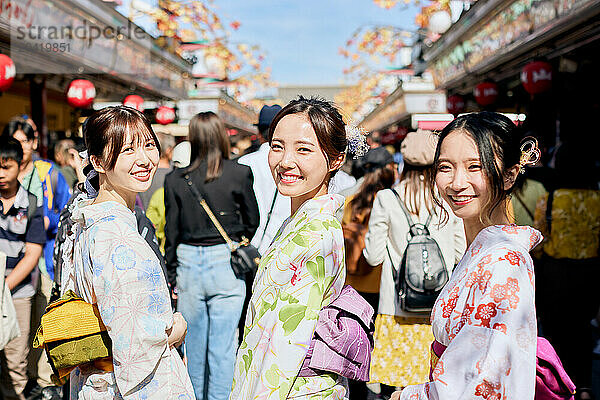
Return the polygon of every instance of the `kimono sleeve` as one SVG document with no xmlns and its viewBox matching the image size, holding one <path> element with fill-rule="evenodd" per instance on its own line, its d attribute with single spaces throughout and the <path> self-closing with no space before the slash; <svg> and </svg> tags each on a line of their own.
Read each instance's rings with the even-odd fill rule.
<svg viewBox="0 0 600 400">
<path fill-rule="evenodd" d="M 115 381 L 124 399 L 129 399 L 150 382 L 164 357 L 168 357 L 169 352 L 166 330 L 172 326 L 172 314 L 166 285 L 159 262 L 132 225 L 116 219 L 103 223 L 99 221 L 90 236 L 90 260 L 93 273 L 93 286 L 95 296 L 102 320 L 106 326 L 112 342 L 113 361 Z"/>
<path fill-rule="evenodd" d="M 438 361 L 433 372 L 433 381 L 425 384 L 407 387 L 401 394 L 401 399 L 419 400 L 430 399 L 533 399 L 535 394 L 536 348 L 536 330 L 533 283 L 530 273 L 531 261 L 527 253 L 502 249 L 486 256 L 471 273 L 464 289 L 468 291 L 468 297 L 463 309 L 458 312 L 454 311 L 450 317 L 447 331 L 450 339 L 449 345 Z M 447 302 L 453 302 L 451 294 Z"/>
</svg>

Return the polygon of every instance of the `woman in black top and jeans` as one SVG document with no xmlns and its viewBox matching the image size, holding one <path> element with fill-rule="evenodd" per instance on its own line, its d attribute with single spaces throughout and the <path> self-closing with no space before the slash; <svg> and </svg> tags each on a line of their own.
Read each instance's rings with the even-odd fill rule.
<svg viewBox="0 0 600 400">
<path fill-rule="evenodd" d="M 204 198 L 222 226 L 232 240 L 239 241 L 244 237 L 251 238 L 259 225 L 259 212 L 253 189 L 253 178 L 250 168 L 229 160 L 229 141 L 222 120 L 211 111 L 195 115 L 190 122 L 189 137 L 191 144 L 190 167 L 173 170 L 165 179 L 166 235 L 166 260 L 170 284 L 178 289 L 178 308 L 188 323 L 187 347 L 188 369 L 197 399 L 223 400 L 228 398 L 232 383 L 236 344 L 235 333 L 241 313 L 245 295 L 245 282 L 236 278 L 230 264 L 230 250 L 205 211 L 191 191 L 184 176 L 188 176 Z"/>
</svg>

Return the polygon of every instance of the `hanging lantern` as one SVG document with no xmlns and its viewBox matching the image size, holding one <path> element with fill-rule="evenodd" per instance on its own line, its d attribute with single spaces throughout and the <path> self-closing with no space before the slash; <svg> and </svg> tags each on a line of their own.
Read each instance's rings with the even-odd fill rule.
<svg viewBox="0 0 600 400">
<path fill-rule="evenodd" d="M 66 97 L 67 95 L 67 101 L 69 105 L 75 108 L 87 108 L 91 106 L 96 96 L 96 92 L 95 87 L 91 81 L 83 79 L 76 79 L 71 82 L 68 87 Z"/>
<path fill-rule="evenodd" d="M 162 106 L 158 108 L 156 115 L 156 120 L 159 124 L 166 125 L 174 121 L 175 119 L 175 113 L 174 109 L 164 106 Z"/>
<path fill-rule="evenodd" d="M 521 73 L 521 81 L 525 89 L 528 93 L 533 95 L 545 92 L 551 89 L 552 83 L 552 67 L 549 63 L 542 61 L 536 61 L 528 64 L 524 67 Z"/>
<path fill-rule="evenodd" d="M 3 54 L 0 54 L 0 92 L 8 90 L 14 80 L 16 74 L 16 70 L 15 65 L 11 58 Z"/>
<path fill-rule="evenodd" d="M 463 112 L 465 108 L 465 102 L 463 97 L 459 95 L 452 95 L 447 98 L 446 106 L 447 104 L 447 109 L 449 113 L 455 115 L 459 114 Z"/>
<path fill-rule="evenodd" d="M 477 85 L 474 90 L 474 96 L 478 104 L 482 106 L 487 106 L 493 104 L 496 100 L 498 96 L 498 87 L 495 83 L 491 82 L 484 82 Z"/>
<path fill-rule="evenodd" d="M 128 95 L 123 101 L 123 105 L 133 108 L 137 109 L 138 111 L 143 112 L 144 110 L 144 105 L 143 107 L 144 102 L 143 98 L 137 95 Z"/>
<path fill-rule="evenodd" d="M 442 34 L 446 32 L 450 27 L 452 23 L 451 17 L 448 11 L 443 10 L 433 12 L 429 18 L 429 22 L 428 27 L 429 31 L 438 34 Z"/>
</svg>

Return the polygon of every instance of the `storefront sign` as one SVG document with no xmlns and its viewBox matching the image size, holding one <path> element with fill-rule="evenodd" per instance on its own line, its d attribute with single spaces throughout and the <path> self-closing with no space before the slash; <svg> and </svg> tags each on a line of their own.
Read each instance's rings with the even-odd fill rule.
<svg viewBox="0 0 600 400">
<path fill-rule="evenodd" d="M 59 74 L 104 73 L 116 76 L 126 76 L 128 80 L 135 81 L 149 89 L 167 93 L 171 96 L 176 93 L 184 97 L 186 88 L 186 80 L 181 78 L 182 72 L 192 68 L 177 57 L 157 50 L 152 37 L 141 28 L 114 10 L 99 6 L 94 2 L 79 0 L 0 0 L 0 34 L 5 34 L 10 37 L 10 53 L 20 73 L 43 74 Z"/>
<path fill-rule="evenodd" d="M 593 3 L 594 0 L 515 0 L 503 9 L 499 9 L 495 15 L 483 25 L 477 26 L 457 45 L 453 47 L 441 57 L 432 61 L 431 68 L 437 88 L 448 82 L 475 70 L 495 56 L 502 54 L 519 42 L 527 42 L 561 23 L 568 15 Z"/>
</svg>

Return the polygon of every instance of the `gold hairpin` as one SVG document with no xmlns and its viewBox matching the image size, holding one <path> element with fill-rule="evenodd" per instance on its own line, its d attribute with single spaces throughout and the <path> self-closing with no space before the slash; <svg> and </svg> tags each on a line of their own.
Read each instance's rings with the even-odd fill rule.
<svg viewBox="0 0 600 400">
<path fill-rule="evenodd" d="M 538 146 L 538 141 L 534 138 L 530 138 L 523 143 L 520 148 L 521 154 L 519 164 L 519 171 L 522 175 L 525 171 L 525 167 L 534 165 L 540 160 L 541 156 L 541 152 Z"/>
</svg>

